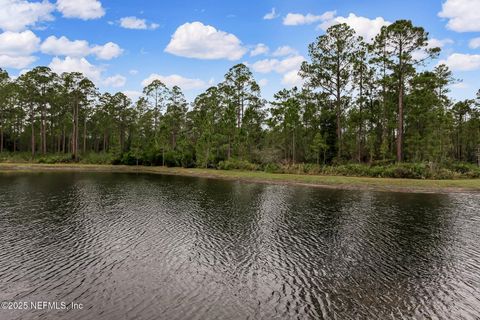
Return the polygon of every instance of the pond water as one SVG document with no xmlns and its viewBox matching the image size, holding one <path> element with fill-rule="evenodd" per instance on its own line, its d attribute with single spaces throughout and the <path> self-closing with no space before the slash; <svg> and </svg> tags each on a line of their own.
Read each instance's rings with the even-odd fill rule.
<svg viewBox="0 0 480 320">
<path fill-rule="evenodd" d="M 21 302 L 72 302 L 82 306 L 82 310 L 60 310 L 52 305 L 46 309 L 0 310 L 0 319 L 318 319 L 480 319 L 480 194 L 420 194 L 350 191 L 237 182 L 172 176 L 96 173 L 0 173 L 0 301 Z"/>
</svg>

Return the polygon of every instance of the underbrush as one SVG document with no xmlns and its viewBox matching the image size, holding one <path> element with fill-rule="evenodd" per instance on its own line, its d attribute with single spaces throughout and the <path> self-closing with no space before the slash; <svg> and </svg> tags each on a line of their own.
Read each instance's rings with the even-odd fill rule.
<svg viewBox="0 0 480 320">
<path fill-rule="evenodd" d="M 301 163 L 291 164 L 274 162 L 262 164 L 258 164 L 238 159 L 219 161 L 215 169 L 226 170 L 259 171 L 271 173 L 341 176 L 371 177 L 380 178 L 427 179 L 441 180 L 452 179 L 471 179 L 480 178 L 480 167 L 467 163 L 451 163 L 440 165 L 429 163 L 404 163 L 398 164 L 390 162 L 378 162 L 371 164 L 360 164 L 356 163 L 331 165 L 320 165 L 308 163 Z M 181 153 L 167 152 L 163 154 L 154 154 L 137 158 L 132 154 L 126 153 L 121 156 L 110 153 L 90 153 L 80 155 L 79 162 L 83 164 L 93 164 L 100 165 L 104 164 L 113 165 L 121 164 L 128 165 L 161 165 L 163 155 L 165 159 L 164 164 L 170 167 L 182 166 L 187 167 L 195 167 L 195 160 L 190 153 Z M 27 152 L 6 153 L 0 153 L 0 162 L 9 163 L 42 163 L 46 164 L 65 163 L 74 163 L 70 154 L 58 154 L 38 155 L 32 160 L 31 154 Z"/>
</svg>

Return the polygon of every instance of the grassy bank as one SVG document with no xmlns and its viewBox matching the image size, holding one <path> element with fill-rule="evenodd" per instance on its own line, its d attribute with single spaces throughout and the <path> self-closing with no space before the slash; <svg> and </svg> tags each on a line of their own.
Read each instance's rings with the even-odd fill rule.
<svg viewBox="0 0 480 320">
<path fill-rule="evenodd" d="M 56 164 L 0 163 L 0 172 L 6 173 L 11 172 L 40 172 L 59 171 L 104 172 L 144 173 L 189 176 L 222 179 L 263 183 L 286 184 L 339 189 L 393 191 L 398 192 L 418 192 L 439 193 L 462 192 L 480 192 L 480 179 L 436 180 L 404 179 L 358 177 L 333 176 L 315 175 L 270 173 L 258 171 L 244 171 L 230 170 L 171 168 L 162 167 L 98 165 L 80 164 Z"/>
<path fill-rule="evenodd" d="M 417 163 L 397 163 L 388 160 L 369 163 L 338 163 L 327 165 L 320 165 L 309 163 L 277 163 L 273 162 L 255 163 L 233 158 L 231 159 L 208 164 L 209 167 L 222 170 L 245 171 L 262 171 L 268 173 L 303 175 L 337 176 L 354 177 L 387 178 L 434 180 L 480 179 L 480 167 L 472 163 L 450 162 L 439 164 L 429 162 Z M 125 165 L 130 166 L 138 164 L 148 166 L 162 166 L 163 160 L 152 163 L 145 163 L 139 162 L 129 157 L 124 157 L 110 153 L 89 153 L 81 155 L 78 163 L 73 162 L 70 154 L 57 154 L 37 155 L 33 160 L 30 153 L 0 153 L 0 163 L 27 163 L 50 164 L 79 164 L 102 165 Z M 165 165 L 169 167 L 182 167 L 182 163 L 166 161 Z M 205 167 L 203 165 L 192 162 L 186 167 Z"/>
</svg>

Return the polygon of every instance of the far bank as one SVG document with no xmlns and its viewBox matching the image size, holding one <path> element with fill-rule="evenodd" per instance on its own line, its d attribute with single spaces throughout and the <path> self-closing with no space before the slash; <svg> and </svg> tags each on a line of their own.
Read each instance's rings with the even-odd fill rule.
<svg viewBox="0 0 480 320">
<path fill-rule="evenodd" d="M 256 171 L 223 170 L 191 168 L 193 169 L 141 166 L 107 165 L 73 164 L 41 164 L 19 163 L 0 163 L 0 172 L 5 174 L 17 172 L 113 172 L 124 173 L 141 173 L 174 175 L 233 180 L 247 182 L 281 184 L 351 190 L 368 190 L 398 192 L 441 193 L 450 193 L 467 192 L 480 193 L 480 179 L 458 179 L 442 180 L 408 179 L 378 178 L 295 174 L 281 174 Z"/>
</svg>

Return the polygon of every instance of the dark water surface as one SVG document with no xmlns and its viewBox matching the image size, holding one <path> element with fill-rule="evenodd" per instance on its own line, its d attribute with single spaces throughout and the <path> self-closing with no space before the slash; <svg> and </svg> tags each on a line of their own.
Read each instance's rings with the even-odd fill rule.
<svg viewBox="0 0 480 320">
<path fill-rule="evenodd" d="M 333 319 L 480 319 L 480 196 L 473 194 L 438 195 L 348 191 L 210 180 L 206 179 L 147 175 L 92 173 L 55 173 L 33 174 L 0 174 L 0 301 L 32 302 L 39 301 L 57 301 L 82 303 L 84 310 L 0 310 L 0 319 Z"/>
</svg>

